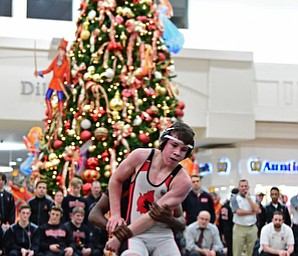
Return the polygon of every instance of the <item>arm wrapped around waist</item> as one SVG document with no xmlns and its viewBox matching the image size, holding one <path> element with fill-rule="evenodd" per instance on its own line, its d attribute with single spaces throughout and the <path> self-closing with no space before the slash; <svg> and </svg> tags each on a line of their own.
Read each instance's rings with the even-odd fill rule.
<svg viewBox="0 0 298 256">
<path fill-rule="evenodd" d="M 119 241 L 122 242 L 128 239 L 133 236 L 133 234 L 131 230 L 125 225 L 119 225 L 121 226 L 116 226 L 118 227 L 114 230 L 113 235 L 116 236 Z"/>
</svg>

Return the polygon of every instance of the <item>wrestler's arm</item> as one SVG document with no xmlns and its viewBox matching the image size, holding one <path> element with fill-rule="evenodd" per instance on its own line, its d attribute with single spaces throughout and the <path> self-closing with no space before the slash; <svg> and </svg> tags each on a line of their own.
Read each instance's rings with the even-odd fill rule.
<svg viewBox="0 0 298 256">
<path fill-rule="evenodd" d="M 185 228 L 185 219 L 183 215 L 183 212 L 181 204 L 174 210 L 174 214 L 173 216 L 172 211 L 167 205 L 163 205 L 163 207 L 160 207 L 157 203 L 153 203 L 150 209 L 150 213 L 149 214 L 155 221 L 165 223 L 169 228 L 177 230 L 182 230 L 182 232 Z"/>
<path fill-rule="evenodd" d="M 138 170 L 138 169 L 148 156 L 151 150 L 145 149 L 136 149 L 130 153 L 126 159 L 121 162 L 117 169 L 112 175 L 109 181 L 109 197 L 111 217 L 109 219 L 106 228 L 108 232 L 113 232 L 117 225 L 121 225 L 125 221 L 121 217 L 121 208 L 120 210 L 121 205 L 120 203 L 122 191 L 122 183 Z"/>
<path fill-rule="evenodd" d="M 106 223 L 107 225 L 108 220 L 105 216 L 105 215 L 109 210 L 109 197 L 105 194 L 103 194 L 100 199 L 92 209 L 90 213 L 89 212 L 88 220 L 91 224 L 104 229 L 106 228 Z"/>
</svg>

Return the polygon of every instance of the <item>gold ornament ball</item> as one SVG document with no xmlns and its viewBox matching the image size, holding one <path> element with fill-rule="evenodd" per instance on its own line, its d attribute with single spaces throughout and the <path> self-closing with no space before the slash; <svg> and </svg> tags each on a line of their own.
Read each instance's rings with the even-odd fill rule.
<svg viewBox="0 0 298 256">
<path fill-rule="evenodd" d="M 59 162 L 60 164 L 60 159 L 56 158 L 57 159 L 54 159 L 51 161 L 54 166 L 58 166 Z"/>
<path fill-rule="evenodd" d="M 159 144 L 159 140 L 155 140 L 157 141 L 154 141 L 154 148 L 158 148 Z"/>
<path fill-rule="evenodd" d="M 89 152 L 94 152 L 95 148 L 93 145 L 91 146 L 89 146 L 88 149 Z"/>
<path fill-rule="evenodd" d="M 159 92 L 161 95 L 165 95 L 167 91 L 165 87 L 160 87 L 159 90 Z"/>
<path fill-rule="evenodd" d="M 110 171 L 111 170 L 111 166 L 110 165 L 106 165 L 104 168 L 105 171 Z"/>
<path fill-rule="evenodd" d="M 90 32 L 87 30 L 83 30 L 81 33 L 81 39 L 84 40 L 88 40 L 90 36 Z"/>
<path fill-rule="evenodd" d="M 90 74 L 94 74 L 95 71 L 95 67 L 93 66 L 89 66 L 87 69 L 87 70 Z"/>
<path fill-rule="evenodd" d="M 99 127 L 97 128 L 96 128 L 94 132 L 94 136 L 97 140 L 101 141 L 105 141 L 107 138 L 109 133 L 107 128 L 103 127 Z"/>
<path fill-rule="evenodd" d="M 123 109 L 124 105 L 124 103 L 120 96 L 120 95 L 119 91 L 117 91 L 114 97 L 110 102 L 110 108 L 115 111 L 121 111 Z"/>
<path fill-rule="evenodd" d="M 101 78 L 100 74 L 96 73 L 93 75 L 93 81 L 95 82 L 99 82 Z"/>
<path fill-rule="evenodd" d="M 91 105 L 85 104 L 87 105 L 83 106 L 83 111 L 85 112 L 89 112 L 91 109 Z"/>
<path fill-rule="evenodd" d="M 142 99 L 138 99 L 138 101 L 137 101 L 139 106 L 143 105 L 143 100 Z"/>
<path fill-rule="evenodd" d="M 109 178 L 111 174 L 110 171 L 105 171 L 104 176 L 107 178 Z"/>
<path fill-rule="evenodd" d="M 45 169 L 48 170 L 53 167 L 53 166 L 52 162 L 47 161 L 45 164 Z"/>
<path fill-rule="evenodd" d="M 49 156 L 49 161 L 51 161 L 51 162 L 55 159 L 57 159 L 57 155 L 54 153 L 50 153 Z"/>
<path fill-rule="evenodd" d="M 84 80 L 86 81 L 91 79 L 91 74 L 88 72 L 86 72 L 83 77 Z"/>
<path fill-rule="evenodd" d="M 68 131 L 68 135 L 71 136 L 75 135 L 75 130 L 72 129 Z"/>
</svg>

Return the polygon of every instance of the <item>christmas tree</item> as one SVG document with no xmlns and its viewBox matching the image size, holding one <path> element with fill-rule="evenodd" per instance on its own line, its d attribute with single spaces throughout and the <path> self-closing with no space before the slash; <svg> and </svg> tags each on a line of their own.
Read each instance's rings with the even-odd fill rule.
<svg viewBox="0 0 298 256">
<path fill-rule="evenodd" d="M 99 180 L 104 188 L 107 184 L 110 176 L 124 158 L 134 149 L 140 147 L 157 147 L 160 133 L 179 118 L 183 116 L 184 103 L 177 99 L 177 89 L 172 88 L 170 81 L 174 76 L 174 65 L 169 50 L 175 43 L 163 40 L 164 22 L 154 0 L 83 0 L 80 7 L 80 14 L 77 23 L 76 39 L 73 43 L 69 52 L 69 57 L 71 77 L 71 85 L 64 88 L 65 97 L 63 114 L 57 103 L 57 96 L 53 95 L 51 99 L 51 114 L 46 121 L 44 136 L 45 145 L 38 159 L 34 164 L 34 169 L 39 171 L 42 177 L 48 181 L 48 192 L 54 191 L 60 188 L 66 190 L 69 180 L 75 176 L 80 176 L 86 183 L 95 180 Z"/>
</svg>

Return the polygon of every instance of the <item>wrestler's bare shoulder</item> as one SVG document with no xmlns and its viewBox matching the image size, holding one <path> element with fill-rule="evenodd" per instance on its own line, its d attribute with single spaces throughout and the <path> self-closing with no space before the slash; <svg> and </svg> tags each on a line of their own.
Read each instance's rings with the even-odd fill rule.
<svg viewBox="0 0 298 256">
<path fill-rule="evenodd" d="M 153 150 L 150 148 L 138 148 L 134 150 L 130 153 L 129 157 L 147 158 L 150 153 Z"/>
</svg>

